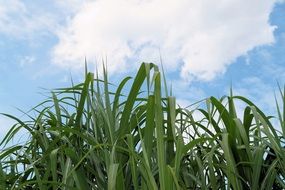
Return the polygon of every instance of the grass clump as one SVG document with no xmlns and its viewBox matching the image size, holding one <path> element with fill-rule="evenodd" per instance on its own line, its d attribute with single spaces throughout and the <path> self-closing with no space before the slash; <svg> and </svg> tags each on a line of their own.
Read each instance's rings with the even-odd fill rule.
<svg viewBox="0 0 285 190">
<path fill-rule="evenodd" d="M 125 77 L 116 88 L 110 86 L 106 69 L 102 80 L 87 72 L 83 83 L 67 88 L 56 89 L 52 93 L 51 97 L 34 108 L 35 116 L 31 116 L 29 121 L 22 121 L 15 117 L 5 114 L 17 122 L 7 134 L 0 145 L 5 146 L 17 133 L 21 129 L 26 129 L 30 139 L 23 144 L 16 144 L 2 149 L 0 155 L 0 189 L 72 189 L 135 189 L 161 189 L 165 190 L 180 189 L 285 189 L 285 152 L 284 148 L 285 130 L 285 111 L 284 106 L 285 102 L 284 91 L 279 90 L 282 97 L 282 105 L 277 103 L 278 116 L 281 126 L 281 131 L 272 125 L 270 118 L 245 97 L 231 95 L 218 99 L 214 97 L 210 97 L 205 100 L 203 105 L 195 109 L 185 109 L 177 106 L 175 97 L 163 94 L 162 75 L 157 66 L 151 63 L 143 63 L 133 81 L 129 90 L 124 87 L 132 78 Z M 235 101 L 243 101 L 246 105 L 241 118 L 237 117 Z M 195 114 L 201 115 L 200 119 L 194 118 Z"/>
</svg>

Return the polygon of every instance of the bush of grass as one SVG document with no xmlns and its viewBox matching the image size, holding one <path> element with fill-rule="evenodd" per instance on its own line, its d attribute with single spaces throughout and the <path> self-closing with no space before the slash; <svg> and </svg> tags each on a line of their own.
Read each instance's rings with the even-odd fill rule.
<svg viewBox="0 0 285 190">
<path fill-rule="evenodd" d="M 272 125 L 271 118 L 267 116 L 250 101 L 244 97 L 231 95 L 218 99 L 214 97 L 210 97 L 200 102 L 201 106 L 194 109 L 182 108 L 176 105 L 175 97 L 170 95 L 161 81 L 165 82 L 164 77 L 155 64 L 143 63 L 132 81 L 130 89 L 126 88 L 126 84 L 131 82 L 131 78 L 126 76 L 116 88 L 109 83 L 106 69 L 102 80 L 87 72 L 83 83 L 67 88 L 55 89 L 52 93 L 50 98 L 36 106 L 33 110 L 37 116 L 30 116 L 30 121 L 22 121 L 16 117 L 4 114 L 17 122 L 7 134 L 0 145 L 5 146 L 20 130 L 25 129 L 29 136 L 29 140 L 24 143 L 5 147 L 0 154 L 0 189 L 63 189 L 67 190 L 78 189 L 121 189 L 161 189 L 165 190 L 184 189 L 285 189 L 285 152 L 284 148 L 285 130 L 285 102 L 284 91 L 280 90 L 282 98 L 281 104 L 276 102 L 281 130 Z M 241 101 L 246 104 L 241 118 L 237 117 L 235 101 Z M 195 118 L 195 114 L 200 115 L 199 119 Z"/>
</svg>

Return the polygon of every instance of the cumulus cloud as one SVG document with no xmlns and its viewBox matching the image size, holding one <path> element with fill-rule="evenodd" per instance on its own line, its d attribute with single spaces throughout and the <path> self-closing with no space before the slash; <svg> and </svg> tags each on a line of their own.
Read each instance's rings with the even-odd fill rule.
<svg viewBox="0 0 285 190">
<path fill-rule="evenodd" d="M 92 61 L 107 57 L 109 73 L 129 71 L 139 65 L 142 61 L 159 63 L 160 51 L 168 71 L 174 71 L 179 70 L 182 78 L 188 81 L 195 80 L 208 81 L 225 72 L 228 65 L 232 63 L 239 56 L 244 55 L 255 47 L 270 44 L 274 42 L 273 32 L 275 27 L 269 24 L 269 16 L 276 2 L 284 2 L 279 0 L 264 0 L 240 1 L 236 0 L 222 1 L 210 1 L 179 0 L 175 1 L 149 0 L 99 0 L 95 1 L 85 0 L 51 1 L 52 10 L 15 0 L 6 1 L 0 0 L 0 32 L 10 36 L 24 38 L 36 36 L 40 33 L 55 33 L 60 40 L 53 50 L 54 63 L 61 66 L 75 68 L 82 68 L 84 56 Z M 61 28 L 60 24 L 67 19 L 67 24 Z"/>
<path fill-rule="evenodd" d="M 54 10 L 52 13 L 46 10 L 41 6 L 36 6 L 32 4 L 29 4 L 19 0 L 10 0 L 8 1 L 4 0 L 0 0 L 0 35 L 1 33 L 13 38 L 21 38 L 19 39 L 33 38 L 38 35 L 41 34 L 53 33 L 58 27 L 56 22 L 61 19 L 56 19 L 57 15 L 58 16 Z"/>
<path fill-rule="evenodd" d="M 273 33 L 274 27 L 268 23 L 269 16 L 274 5 L 274 1 L 263 0 L 247 1 L 237 1 L 237 0 L 217 2 L 213 1 L 168 1 L 155 0 L 149 1 L 133 1 L 123 0 L 119 1 L 111 0 L 99 0 L 93 1 L 85 2 L 65 29 L 59 32 L 59 44 L 54 48 L 55 63 L 65 66 L 69 66 L 77 68 L 85 56 L 91 59 L 102 55 L 108 57 L 108 65 L 111 72 L 128 69 L 133 66 L 134 62 L 128 63 L 128 59 L 136 61 L 158 61 L 158 49 L 160 49 L 166 65 L 171 69 L 180 69 L 182 78 L 190 80 L 196 79 L 201 80 L 211 80 L 217 75 L 224 72 L 227 66 L 239 56 L 244 55 L 250 50 L 257 46 L 273 43 L 274 39 Z"/>
<path fill-rule="evenodd" d="M 197 80 L 208 81 L 225 72 L 228 65 L 232 63 L 237 57 L 244 55 L 255 47 L 274 43 L 274 37 L 273 32 L 275 27 L 269 23 L 269 17 L 276 1 L 272 0 L 258 0 L 246 1 L 234 0 L 212 1 L 176 0 L 178 1 L 164 0 L 99 0 L 95 1 L 85 1 L 65 27 L 57 32 L 59 40 L 53 51 L 54 63 L 66 67 L 76 68 L 81 67 L 82 60 L 86 57 L 92 61 L 102 56 L 108 58 L 108 66 L 111 73 L 129 70 L 136 67 L 140 61 L 150 61 L 159 62 L 159 49 L 164 60 L 164 64 L 169 71 L 179 70 L 182 78 L 188 81 Z"/>
</svg>

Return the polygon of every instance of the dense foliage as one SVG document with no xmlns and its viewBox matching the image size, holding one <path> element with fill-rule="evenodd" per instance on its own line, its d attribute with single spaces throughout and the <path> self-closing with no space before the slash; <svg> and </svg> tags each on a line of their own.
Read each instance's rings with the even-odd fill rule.
<svg viewBox="0 0 285 190">
<path fill-rule="evenodd" d="M 1 143 L 2 148 L 21 130 L 25 129 L 30 137 L 27 142 L 4 147 L 0 154 L 0 189 L 66 189 L 70 190 L 75 189 L 127 189 L 161 189 L 165 190 L 180 189 L 285 189 L 285 152 L 284 148 L 285 134 L 285 113 L 284 106 L 285 102 L 284 91 L 280 90 L 282 101 L 276 103 L 279 122 L 278 126 L 273 126 L 271 118 L 267 116 L 250 101 L 244 97 L 231 95 L 220 98 L 210 97 L 194 105 L 197 107 L 182 108 L 177 105 L 174 97 L 169 94 L 165 86 L 166 81 L 156 65 L 143 63 L 129 88 L 130 77 L 124 78 L 116 88 L 109 83 L 106 70 L 101 81 L 91 73 L 87 73 L 83 83 L 71 87 L 53 90 L 51 97 L 37 106 L 33 110 L 36 115 L 30 116 L 30 121 L 23 121 L 10 115 L 4 114 L 17 122 L 7 134 Z M 235 102 L 241 101 L 246 105 L 240 117 L 237 116 Z"/>
</svg>

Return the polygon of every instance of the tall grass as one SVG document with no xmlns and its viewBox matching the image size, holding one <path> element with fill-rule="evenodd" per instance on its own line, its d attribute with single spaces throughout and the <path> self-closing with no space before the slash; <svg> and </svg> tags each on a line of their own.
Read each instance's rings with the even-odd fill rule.
<svg viewBox="0 0 285 190">
<path fill-rule="evenodd" d="M 0 146 L 4 146 L 16 135 L 19 130 L 26 129 L 30 139 L 25 143 L 6 147 L 0 152 L 0 189 L 69 189 L 123 189 L 161 189 L 165 190 L 184 189 L 285 189 L 285 152 L 284 148 L 285 132 L 285 103 L 284 90 L 280 89 L 281 103 L 276 101 L 277 112 L 280 123 L 280 131 L 272 125 L 271 118 L 267 116 L 250 101 L 244 97 L 231 95 L 218 99 L 214 97 L 210 97 L 204 101 L 202 105 L 194 109 L 185 109 L 177 106 L 175 97 L 169 96 L 162 85 L 163 75 L 155 64 L 142 63 L 129 89 L 125 85 L 131 82 L 131 77 L 124 78 L 115 89 L 108 81 L 108 75 L 105 69 L 103 79 L 99 79 L 98 74 L 86 73 L 84 82 L 68 88 L 55 89 L 52 93 L 50 98 L 36 106 L 33 110 L 37 116 L 30 116 L 29 121 L 22 121 L 16 117 L 4 114 L 17 122 L 6 135 Z M 235 103 L 240 100 L 246 104 L 242 117 L 238 118 Z M 194 117 L 198 114 L 200 119 Z"/>
</svg>

